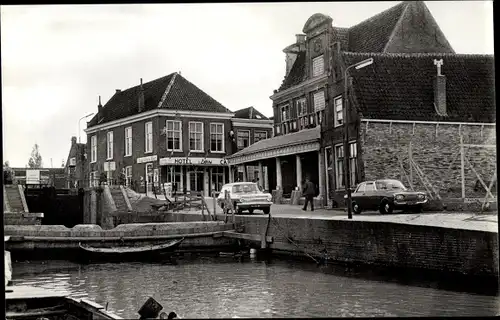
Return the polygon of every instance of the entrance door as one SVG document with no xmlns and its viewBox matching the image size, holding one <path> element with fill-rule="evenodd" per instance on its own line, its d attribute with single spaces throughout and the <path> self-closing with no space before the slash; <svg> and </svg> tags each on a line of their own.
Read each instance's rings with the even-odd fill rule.
<svg viewBox="0 0 500 320">
<path fill-rule="evenodd" d="M 190 171 L 190 190 L 192 191 L 196 191 L 200 192 L 203 191 L 204 177 L 203 171 L 201 170 L 196 169 L 192 171 Z"/>
<path fill-rule="evenodd" d="M 146 163 L 146 173 L 145 171 L 146 177 L 146 187 L 147 193 L 152 192 L 153 180 L 153 165 L 152 163 L 148 163 L 147 165 Z"/>
</svg>

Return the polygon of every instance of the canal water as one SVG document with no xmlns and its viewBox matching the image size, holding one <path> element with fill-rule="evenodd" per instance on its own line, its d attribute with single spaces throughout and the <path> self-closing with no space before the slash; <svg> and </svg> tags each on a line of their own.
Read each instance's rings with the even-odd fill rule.
<svg viewBox="0 0 500 320">
<path fill-rule="evenodd" d="M 13 263 L 13 285 L 23 284 L 64 291 L 78 298 L 87 298 L 97 302 L 124 318 L 138 318 L 137 312 L 150 295 L 162 304 L 166 312 L 174 311 L 182 318 L 293 317 L 340 317 L 447 316 L 492 316 L 500 314 L 500 300 L 498 296 L 443 289 L 434 283 L 405 283 L 393 277 L 373 277 L 354 273 L 342 267 L 318 267 L 309 263 L 283 260 L 261 261 L 247 259 L 242 262 L 229 257 L 198 257 L 179 260 L 177 264 L 155 264 L 133 263 L 80 265 L 65 261 L 26 261 Z"/>
</svg>

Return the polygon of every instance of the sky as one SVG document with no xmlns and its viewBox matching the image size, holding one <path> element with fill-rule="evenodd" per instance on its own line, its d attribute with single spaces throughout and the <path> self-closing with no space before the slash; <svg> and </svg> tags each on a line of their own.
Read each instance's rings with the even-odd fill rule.
<svg viewBox="0 0 500 320">
<path fill-rule="evenodd" d="M 27 164 L 34 144 L 38 143 L 45 167 L 59 167 L 67 158 L 73 136 L 79 136 L 79 122 L 81 141 L 86 142 L 84 129 L 89 118 L 79 121 L 84 116 L 97 112 L 98 95 L 104 105 L 117 89 L 125 89 L 139 84 L 141 78 L 147 82 L 177 71 L 186 78 L 232 111 L 253 106 L 267 116 L 272 116 L 272 92 L 280 86 L 285 74 L 285 55 L 281 50 L 295 42 L 295 34 L 301 33 L 306 20 L 314 13 L 323 13 L 332 17 L 334 26 L 350 27 L 398 3 L 373 1 L 369 2 L 345 2 L 193 4 L 62 5 L 49 5 L 1 6 L 1 36 L 3 160 L 8 161 L 12 167 L 23 167 Z M 493 1 L 424 1 L 456 53 L 493 54 Z"/>
</svg>

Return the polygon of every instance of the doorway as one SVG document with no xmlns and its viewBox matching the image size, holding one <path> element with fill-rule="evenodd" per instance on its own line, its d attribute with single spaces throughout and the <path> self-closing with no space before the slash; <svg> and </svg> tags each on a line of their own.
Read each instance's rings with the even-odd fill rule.
<svg viewBox="0 0 500 320">
<path fill-rule="evenodd" d="M 148 163 L 145 168 L 146 184 L 146 191 L 147 193 L 152 192 L 153 182 L 153 165 L 152 163 Z"/>
<path fill-rule="evenodd" d="M 191 171 L 190 172 L 189 176 L 190 178 L 190 182 L 189 180 L 190 186 L 190 191 L 196 191 L 200 192 L 203 191 L 204 178 L 204 174 L 203 170 L 195 169 Z"/>
</svg>

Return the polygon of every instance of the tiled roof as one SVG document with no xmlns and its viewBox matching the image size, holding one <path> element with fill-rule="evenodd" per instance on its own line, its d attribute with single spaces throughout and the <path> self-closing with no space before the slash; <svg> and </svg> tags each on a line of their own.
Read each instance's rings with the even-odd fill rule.
<svg viewBox="0 0 500 320">
<path fill-rule="evenodd" d="M 358 104 L 358 109 L 362 114 L 364 118 L 402 120 L 442 121 L 463 122 L 495 122 L 496 115 L 494 87 L 494 56 L 487 55 L 439 54 L 393 54 L 343 53 L 344 62 L 349 65 L 371 57 L 375 58 L 373 64 L 355 72 L 357 75 L 353 77 L 353 92 Z M 434 80 L 437 74 L 437 68 L 434 64 L 434 59 L 443 59 L 442 73 L 446 78 L 446 95 L 447 117 L 437 116 L 434 105 Z"/>
<path fill-rule="evenodd" d="M 143 83 L 144 97 L 144 111 L 148 111 L 157 108 L 162 98 L 170 83 L 172 82 L 167 95 L 160 108 L 172 108 L 178 110 L 216 112 L 231 112 L 193 84 L 176 72 L 166 76 L 149 82 Z M 138 113 L 138 103 L 140 88 L 140 84 L 131 88 L 121 91 L 115 93 L 111 98 L 103 107 L 101 112 L 102 120 L 99 124 L 108 122 L 130 116 Z M 88 124 L 88 127 L 97 125 L 97 115 L 95 115 Z"/>
<path fill-rule="evenodd" d="M 235 118 L 248 119 L 252 119 L 269 120 L 269 119 L 253 107 L 249 107 L 247 108 L 246 108 L 235 111 Z"/>
<path fill-rule="evenodd" d="M 349 51 L 356 52 L 382 52 L 390 37 L 399 19 L 410 2 L 409 1 L 405 1 L 378 14 L 350 28 L 349 29 Z"/>
<path fill-rule="evenodd" d="M 297 57 L 289 73 L 285 78 L 283 82 L 278 91 L 281 91 L 289 88 L 299 84 L 305 79 L 305 74 L 306 52 L 299 52 Z"/>
<path fill-rule="evenodd" d="M 308 142 L 319 141 L 320 137 L 320 127 L 318 127 L 307 129 L 292 133 L 273 137 L 268 139 L 261 140 L 238 152 L 234 154 L 227 157 L 228 158 L 232 158 L 268 150 L 277 149 L 284 146 L 288 146 L 306 143 Z"/>
</svg>

